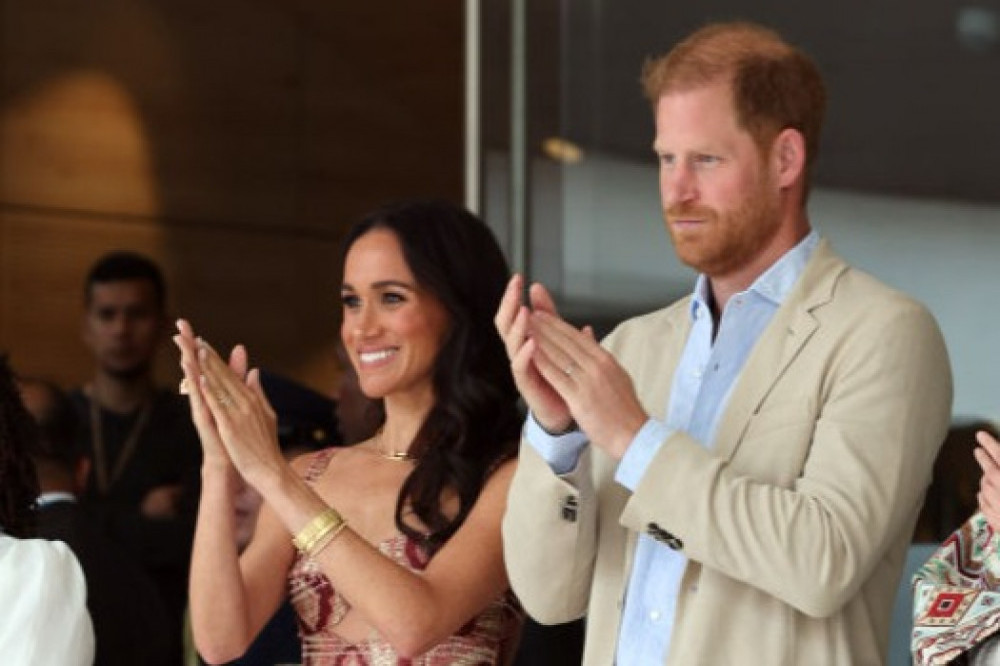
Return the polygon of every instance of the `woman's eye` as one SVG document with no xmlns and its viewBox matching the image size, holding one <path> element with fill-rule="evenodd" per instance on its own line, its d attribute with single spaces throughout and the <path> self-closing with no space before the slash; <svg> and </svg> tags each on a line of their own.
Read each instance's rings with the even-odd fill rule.
<svg viewBox="0 0 1000 666">
<path fill-rule="evenodd" d="M 382 295 L 382 299 L 383 303 L 388 304 L 396 304 L 400 303 L 405 302 L 406 299 L 404 295 L 398 293 L 392 292 L 387 292 Z"/>
<path fill-rule="evenodd" d="M 351 294 L 342 294 L 341 299 L 343 307 L 350 309 L 356 309 L 360 304 L 360 299 L 357 295 Z"/>
</svg>

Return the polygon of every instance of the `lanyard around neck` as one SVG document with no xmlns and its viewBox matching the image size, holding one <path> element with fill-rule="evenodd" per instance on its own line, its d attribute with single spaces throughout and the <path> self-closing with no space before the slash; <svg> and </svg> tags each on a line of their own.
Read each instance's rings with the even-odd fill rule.
<svg viewBox="0 0 1000 666">
<path fill-rule="evenodd" d="M 90 408 L 91 432 L 94 454 L 94 470 L 99 493 L 103 495 L 108 495 L 111 485 L 118 480 L 134 453 L 139 438 L 148 420 L 151 410 L 152 400 L 146 399 L 143 403 L 139 414 L 128 433 L 122 448 L 115 461 L 113 470 L 109 473 L 107 465 L 105 448 L 103 439 L 101 410 L 95 397 L 91 394 L 89 398 Z"/>
</svg>

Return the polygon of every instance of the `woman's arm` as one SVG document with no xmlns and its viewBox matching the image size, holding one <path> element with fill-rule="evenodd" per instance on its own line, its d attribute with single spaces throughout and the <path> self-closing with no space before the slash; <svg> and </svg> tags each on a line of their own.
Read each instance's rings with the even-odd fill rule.
<svg viewBox="0 0 1000 666">
<path fill-rule="evenodd" d="M 1000 532 L 1000 443 L 989 432 L 980 431 L 975 434 L 980 447 L 974 450 L 975 457 L 983 472 L 977 497 L 980 509 L 987 519 L 994 532 Z"/>
<path fill-rule="evenodd" d="M 182 333 L 174 338 L 182 354 L 181 363 L 190 396 L 192 416 L 203 447 L 202 486 L 193 547 L 189 583 L 189 600 L 193 636 L 200 654 L 210 663 L 223 663 L 241 655 L 281 602 L 284 577 L 291 562 L 292 552 L 281 531 L 274 529 L 273 521 L 259 520 L 249 552 L 268 554 L 264 560 L 259 555 L 241 564 L 237 545 L 234 502 L 236 493 L 242 483 L 223 446 L 201 391 L 197 389 L 200 372 L 196 359 L 195 343 L 190 327 L 184 321 L 178 325 Z M 230 369 L 237 376 L 245 374 L 246 355 L 239 347 L 230 359 Z"/>
</svg>

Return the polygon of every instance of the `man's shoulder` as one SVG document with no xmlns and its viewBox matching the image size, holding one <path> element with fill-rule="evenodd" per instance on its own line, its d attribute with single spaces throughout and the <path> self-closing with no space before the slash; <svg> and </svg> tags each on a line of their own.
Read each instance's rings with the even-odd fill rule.
<svg viewBox="0 0 1000 666">
<path fill-rule="evenodd" d="M 912 296 L 884 282 L 877 277 L 861 269 L 845 264 L 845 270 L 839 275 L 831 294 L 830 304 L 832 310 L 851 310 L 865 313 L 869 316 L 880 318 L 894 317 L 901 313 L 920 313 L 929 317 L 930 313 L 925 305 Z"/>
<path fill-rule="evenodd" d="M 816 307 L 818 311 L 826 308 L 832 311 L 845 310 L 872 312 L 881 312 L 887 315 L 907 311 L 927 312 L 926 307 L 911 296 L 887 284 L 877 277 L 849 263 L 824 242 L 817 249 L 801 280 L 803 286 L 791 300 L 810 308 Z"/>
</svg>

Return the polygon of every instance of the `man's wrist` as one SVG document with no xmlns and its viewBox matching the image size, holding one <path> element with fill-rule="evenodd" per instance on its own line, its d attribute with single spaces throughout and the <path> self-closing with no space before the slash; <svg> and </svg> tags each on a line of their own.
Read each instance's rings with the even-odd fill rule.
<svg viewBox="0 0 1000 666">
<path fill-rule="evenodd" d="M 539 426 L 547 435 L 554 437 L 560 437 L 570 433 L 579 431 L 579 427 L 574 419 L 571 419 L 567 425 L 560 429 L 551 429 L 536 419 Z"/>
</svg>

